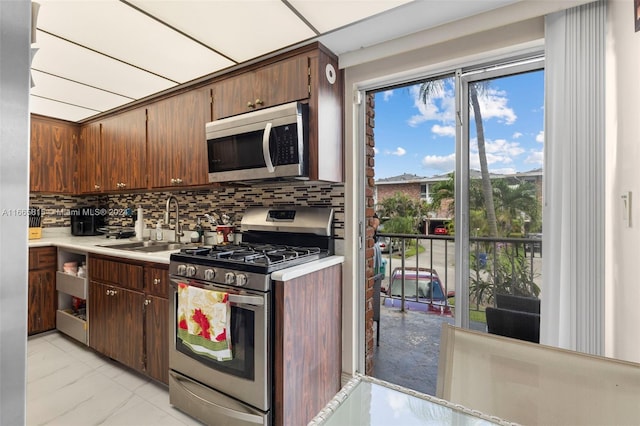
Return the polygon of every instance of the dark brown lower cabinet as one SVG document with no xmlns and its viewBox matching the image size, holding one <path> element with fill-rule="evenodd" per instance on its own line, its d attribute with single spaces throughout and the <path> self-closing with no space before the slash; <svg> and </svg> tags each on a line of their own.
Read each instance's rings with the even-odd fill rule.
<svg viewBox="0 0 640 426">
<path fill-rule="evenodd" d="M 168 266 L 128 261 L 123 259 L 91 255 L 89 259 L 89 345 L 97 351 L 123 364 L 141 372 L 163 383 L 168 384 Z"/>
<path fill-rule="evenodd" d="M 146 373 L 153 378 L 163 383 L 168 384 L 168 320 L 169 304 L 168 299 L 155 296 L 146 296 L 145 324 L 146 332 L 146 342 L 145 346 L 146 354 Z"/>
<path fill-rule="evenodd" d="M 29 249 L 28 301 L 28 335 L 34 334 L 55 329 L 56 325 L 57 293 L 56 290 L 56 263 L 57 249 L 54 247 L 38 247 Z"/>
<path fill-rule="evenodd" d="M 107 356 L 137 370 L 142 370 L 144 366 L 143 341 L 143 309 L 144 297 L 143 293 L 129 290 L 120 287 L 102 284 L 94 281 L 90 281 L 89 300 L 89 310 L 90 314 L 89 325 L 90 346 Z"/>
<path fill-rule="evenodd" d="M 307 424 L 335 395 L 341 389 L 342 349 L 341 345 L 342 331 L 342 265 L 338 264 L 288 281 L 275 281 L 275 290 L 274 409 L 274 425 L 279 426 Z"/>
<path fill-rule="evenodd" d="M 169 282 L 168 265 L 146 264 L 144 270 L 145 314 L 145 338 L 146 372 L 149 376 L 163 383 L 168 384 L 169 359 L 169 299 Z"/>
</svg>

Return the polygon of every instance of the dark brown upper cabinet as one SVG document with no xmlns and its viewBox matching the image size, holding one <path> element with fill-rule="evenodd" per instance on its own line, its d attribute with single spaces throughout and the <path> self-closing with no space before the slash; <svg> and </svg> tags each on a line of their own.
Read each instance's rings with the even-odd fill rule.
<svg viewBox="0 0 640 426">
<path fill-rule="evenodd" d="M 213 118 L 218 119 L 299 100 L 307 99 L 309 95 L 308 72 L 309 67 L 307 55 L 302 55 L 259 67 L 255 70 L 247 71 L 241 74 L 220 80 L 214 84 Z"/>
<path fill-rule="evenodd" d="M 205 124 L 211 120 L 211 97 L 210 88 L 198 88 L 171 97 L 148 105 L 148 114 L 147 135 L 149 158 L 149 173 L 150 185 L 154 188 L 178 187 L 208 184 L 206 153 Z"/>
<path fill-rule="evenodd" d="M 146 108 L 139 108 L 109 117 L 101 120 L 102 168 L 102 190 L 107 191 L 125 191 L 135 189 L 143 189 L 147 187 L 146 125 Z"/>
<path fill-rule="evenodd" d="M 31 192 L 52 193 L 63 193 L 70 194 L 75 192 L 74 183 L 78 134 L 78 126 L 69 122 L 38 116 L 31 116 L 30 168 L 30 188 Z"/>
<path fill-rule="evenodd" d="M 80 140 L 78 150 L 78 180 L 77 187 L 79 193 L 92 193 L 99 192 L 103 189 L 102 178 L 102 164 L 101 123 L 91 123 L 81 127 L 80 134 Z"/>
</svg>

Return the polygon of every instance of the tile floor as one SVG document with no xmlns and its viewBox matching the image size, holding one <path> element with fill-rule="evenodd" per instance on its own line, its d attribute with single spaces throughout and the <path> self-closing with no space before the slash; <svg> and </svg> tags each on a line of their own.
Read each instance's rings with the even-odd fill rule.
<svg viewBox="0 0 640 426">
<path fill-rule="evenodd" d="M 57 331 L 29 337 L 27 344 L 27 426 L 44 425 L 84 426 L 93 425 L 135 426 L 150 425 L 202 425 L 199 422 L 173 408 L 169 402 L 168 387 L 157 383 L 100 355 Z"/>
</svg>

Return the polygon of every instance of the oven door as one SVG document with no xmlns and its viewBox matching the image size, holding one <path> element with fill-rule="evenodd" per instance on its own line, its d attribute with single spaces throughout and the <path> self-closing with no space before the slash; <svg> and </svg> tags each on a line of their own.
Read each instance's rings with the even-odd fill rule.
<svg viewBox="0 0 640 426">
<path fill-rule="evenodd" d="M 175 277 L 170 278 L 172 298 L 170 319 L 170 348 L 169 361 L 170 369 L 184 376 L 265 412 L 270 410 L 272 378 L 271 370 L 272 360 L 271 338 L 272 334 L 270 322 L 271 308 L 270 293 L 256 292 Z M 231 333 L 232 359 L 228 361 L 217 361 L 200 355 L 190 350 L 189 346 L 183 344 L 177 333 L 177 314 L 178 302 L 177 287 L 181 283 L 206 289 L 228 293 L 231 307 L 231 315 L 229 328 Z"/>
<path fill-rule="evenodd" d="M 220 182 L 292 177 L 304 179 L 308 177 L 308 153 L 304 143 L 308 139 L 307 112 L 307 104 L 293 103 L 215 121 L 206 125 L 208 164 L 208 176 L 210 182 Z"/>
</svg>

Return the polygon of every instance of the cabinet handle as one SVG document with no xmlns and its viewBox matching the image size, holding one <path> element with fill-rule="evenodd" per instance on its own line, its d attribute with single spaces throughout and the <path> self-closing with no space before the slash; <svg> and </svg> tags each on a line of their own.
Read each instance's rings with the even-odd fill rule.
<svg viewBox="0 0 640 426">
<path fill-rule="evenodd" d="M 171 180 L 171 184 L 182 184 L 183 180 L 179 178 L 172 178 Z"/>
<path fill-rule="evenodd" d="M 247 108 L 255 108 L 255 103 L 251 102 L 250 100 L 247 104 Z"/>
<path fill-rule="evenodd" d="M 260 106 L 264 105 L 264 101 L 258 98 L 257 100 L 256 98 L 255 105 L 262 105 Z"/>
<path fill-rule="evenodd" d="M 94 184 L 94 188 L 95 190 L 99 190 L 100 189 L 100 185 L 96 184 Z"/>
<path fill-rule="evenodd" d="M 182 184 L 183 182 L 184 181 L 180 178 L 177 178 L 176 181 L 177 184 Z"/>
<path fill-rule="evenodd" d="M 146 306 L 150 304 L 151 302 L 151 300 L 149 299 L 145 299 L 144 304 Z"/>
<path fill-rule="evenodd" d="M 159 285 L 161 283 L 161 279 L 160 278 L 156 278 L 153 280 L 153 284 L 155 285 Z"/>
<path fill-rule="evenodd" d="M 108 289 L 106 290 L 106 294 L 110 296 L 114 296 L 117 295 L 117 291 Z"/>
</svg>

